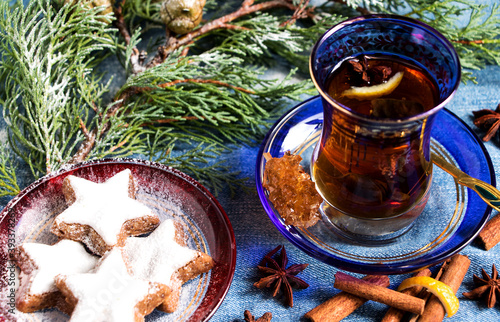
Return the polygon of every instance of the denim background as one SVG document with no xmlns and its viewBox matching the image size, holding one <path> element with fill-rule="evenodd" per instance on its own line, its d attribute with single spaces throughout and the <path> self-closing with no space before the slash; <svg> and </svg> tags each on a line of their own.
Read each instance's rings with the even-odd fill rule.
<svg viewBox="0 0 500 322">
<path fill-rule="evenodd" d="M 243 321 L 243 311 L 247 309 L 258 318 L 266 312 L 272 312 L 274 321 L 302 321 L 305 313 L 339 292 L 332 287 L 337 269 L 312 258 L 298 249 L 286 240 L 273 225 L 262 207 L 256 192 L 239 193 L 234 197 L 229 196 L 229 191 L 225 191 L 217 197 L 225 210 L 233 226 L 237 247 L 237 263 L 234 279 L 225 299 L 213 317 L 211 321 Z M 265 254 L 280 244 L 285 245 L 289 258 L 289 263 L 310 263 L 309 267 L 298 276 L 310 284 L 309 288 L 294 292 L 294 308 L 284 306 L 282 298 L 273 298 L 270 290 L 259 290 L 252 285 L 260 279 L 256 266 Z M 479 84 L 461 84 L 454 98 L 447 107 L 480 135 L 484 134 L 473 126 L 472 111 L 480 109 L 494 109 L 500 102 L 500 66 L 489 66 L 481 71 L 472 71 Z M 473 288 L 472 274 L 479 274 L 482 267 L 490 274 L 492 264 L 500 265 L 500 245 L 489 251 L 485 251 L 471 244 L 460 253 L 468 256 L 472 263 L 462 285 L 457 293 L 460 300 L 460 308 L 457 314 L 446 321 L 500 321 L 500 306 L 489 309 L 481 302 L 467 300 L 461 294 Z M 235 169 L 242 172 L 241 176 L 249 178 L 248 185 L 254 187 L 255 161 L 259 147 L 237 147 L 232 154 L 223 156 Z M 379 321 L 387 310 L 387 306 L 373 302 L 368 302 L 348 317 L 344 321 Z M 498 136 L 485 144 L 497 173 L 496 178 L 500 181 L 499 171 L 500 167 L 500 140 Z M 390 277 L 392 288 L 410 275 L 395 275 Z M 4 124 L 0 124 L 1 141 L 5 140 Z M 268 77 L 282 77 L 280 71 Z M 477 1 L 492 4 L 498 0 Z M 8 200 L 1 200 L 1 207 L 5 206 Z M 290 109 L 296 104 L 290 103 Z M 495 210 L 491 216 L 497 215 Z"/>
</svg>

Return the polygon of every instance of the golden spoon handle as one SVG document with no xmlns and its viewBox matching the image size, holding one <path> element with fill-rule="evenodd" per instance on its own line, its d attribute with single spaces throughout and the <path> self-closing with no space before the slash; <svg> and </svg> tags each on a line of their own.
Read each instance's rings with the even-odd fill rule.
<svg viewBox="0 0 500 322">
<path fill-rule="evenodd" d="M 432 162 L 454 177 L 458 183 L 467 187 L 473 190 L 489 205 L 496 210 L 500 212 L 500 191 L 491 185 L 485 182 L 478 179 L 472 177 L 462 171 L 455 166 L 451 164 L 442 157 L 438 153 L 432 152 L 431 158 Z"/>
<path fill-rule="evenodd" d="M 482 181 L 472 177 L 468 176 L 464 176 L 458 180 L 458 183 L 468 187 L 475 191 L 486 203 L 496 210 L 500 212 L 500 191 L 494 187 Z"/>
</svg>

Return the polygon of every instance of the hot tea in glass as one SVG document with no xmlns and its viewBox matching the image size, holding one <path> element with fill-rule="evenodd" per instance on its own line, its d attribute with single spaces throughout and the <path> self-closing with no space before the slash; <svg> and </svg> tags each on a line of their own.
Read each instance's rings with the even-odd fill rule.
<svg viewBox="0 0 500 322">
<path fill-rule="evenodd" d="M 431 168 L 424 158 L 419 131 L 407 136 L 403 133 L 390 137 L 382 135 L 378 138 L 344 130 L 341 117 L 333 113 L 332 117 L 324 119 L 324 130 L 330 133 L 327 139 L 321 142 L 313 169 L 313 175 L 318 191 L 328 203 L 345 212 L 364 218 L 378 218 L 391 217 L 407 211 L 423 196 L 429 185 Z M 394 56 L 384 55 L 370 56 L 361 55 L 344 61 L 339 67 L 334 69 L 326 82 L 327 93 L 338 102 L 356 112 L 370 117 L 396 119 L 410 117 L 431 109 L 437 104 L 439 97 L 437 85 L 424 69 Z M 384 84 L 384 76 L 389 79 L 398 73 L 404 73 L 400 82 L 390 93 L 384 95 L 376 94 L 364 98 L 342 95 L 353 86 L 360 88 Z M 363 71 L 358 70 L 361 64 Z"/>
</svg>

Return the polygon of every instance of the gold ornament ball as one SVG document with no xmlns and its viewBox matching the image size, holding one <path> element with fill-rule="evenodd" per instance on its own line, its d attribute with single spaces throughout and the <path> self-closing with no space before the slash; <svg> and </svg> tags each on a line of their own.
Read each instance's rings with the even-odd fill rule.
<svg viewBox="0 0 500 322">
<path fill-rule="evenodd" d="M 201 21 L 203 13 L 203 9 L 205 4 L 205 0 L 165 0 L 162 4 L 160 12 L 163 21 L 169 30 L 178 34 L 184 34 L 189 32 L 195 28 Z"/>
</svg>

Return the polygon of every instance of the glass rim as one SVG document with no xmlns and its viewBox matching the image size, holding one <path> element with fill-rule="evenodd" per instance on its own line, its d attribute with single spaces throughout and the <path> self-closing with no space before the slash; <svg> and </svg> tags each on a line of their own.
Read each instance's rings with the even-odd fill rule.
<svg viewBox="0 0 500 322">
<path fill-rule="evenodd" d="M 343 21 L 335 25 L 326 31 L 317 41 L 313 47 L 309 59 L 309 68 L 311 79 L 320 96 L 330 104 L 339 108 L 344 113 L 359 120 L 371 123 L 384 124 L 388 125 L 395 124 L 411 123 L 428 117 L 436 113 L 449 103 L 458 89 L 461 79 L 461 68 L 460 59 L 452 43 L 442 34 L 439 31 L 423 22 L 413 18 L 398 15 L 388 14 L 371 14 L 354 17 Z M 457 79 L 455 83 L 452 87 L 449 95 L 432 108 L 422 113 L 402 118 L 383 118 L 368 116 L 355 111 L 337 101 L 333 98 L 320 86 L 313 68 L 313 57 L 315 57 L 319 47 L 334 33 L 342 29 L 347 26 L 370 20 L 396 21 L 416 25 L 432 34 L 448 48 L 453 60 L 457 66 Z"/>
</svg>

